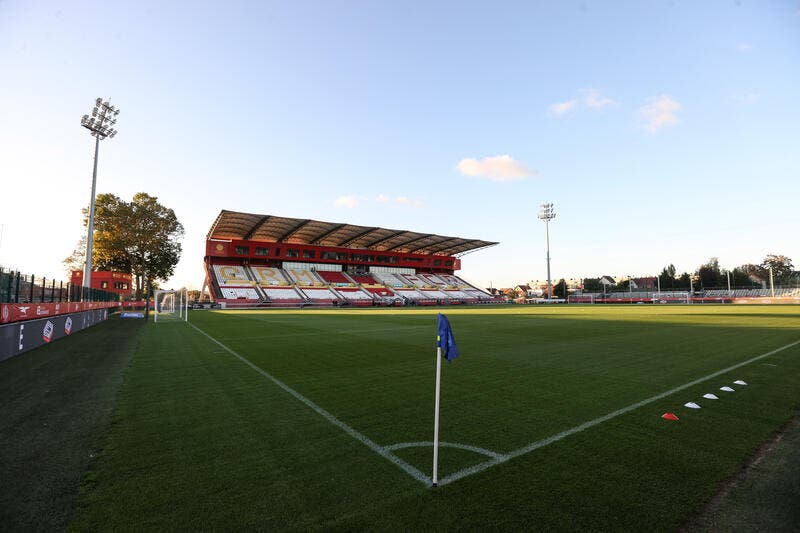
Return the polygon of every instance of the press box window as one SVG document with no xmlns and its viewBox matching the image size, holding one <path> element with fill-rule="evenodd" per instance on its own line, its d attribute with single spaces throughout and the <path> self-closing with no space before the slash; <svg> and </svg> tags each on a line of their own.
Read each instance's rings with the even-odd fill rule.
<svg viewBox="0 0 800 533">
<path fill-rule="evenodd" d="M 249 253 L 249 248 L 246 246 L 235 246 L 235 254 L 240 255 L 248 255 Z"/>
<path fill-rule="evenodd" d="M 299 250 L 295 249 L 287 249 L 286 252 L 286 256 L 284 257 L 291 258 L 295 258 L 299 257 Z"/>
<path fill-rule="evenodd" d="M 269 249 L 264 247 L 256 247 L 255 250 L 255 254 L 253 255 L 260 256 L 267 256 L 269 253 Z"/>
<path fill-rule="evenodd" d="M 305 258 L 311 258 L 311 259 L 315 258 L 315 252 L 311 250 L 304 250 L 302 253 L 302 257 Z"/>
</svg>

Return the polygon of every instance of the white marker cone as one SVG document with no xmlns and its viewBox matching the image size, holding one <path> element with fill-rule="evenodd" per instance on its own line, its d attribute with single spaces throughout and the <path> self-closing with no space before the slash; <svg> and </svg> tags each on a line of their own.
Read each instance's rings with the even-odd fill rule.
<svg viewBox="0 0 800 533">
<path fill-rule="evenodd" d="M 733 384 L 742 385 L 747 385 L 747 383 L 742 380 L 737 380 L 733 382 L 735 383 Z"/>
<path fill-rule="evenodd" d="M 722 387 L 721 386 L 720 390 L 728 392 L 734 392 L 734 389 L 730 387 L 726 386 Z"/>
<path fill-rule="evenodd" d="M 708 394 L 703 395 L 703 398 L 715 400 L 719 398 L 715 395 L 711 393 L 706 393 Z"/>
<path fill-rule="evenodd" d="M 687 402 L 684 406 L 690 408 L 695 409 L 699 409 L 702 407 L 697 404 L 698 403 L 691 402 Z"/>
</svg>

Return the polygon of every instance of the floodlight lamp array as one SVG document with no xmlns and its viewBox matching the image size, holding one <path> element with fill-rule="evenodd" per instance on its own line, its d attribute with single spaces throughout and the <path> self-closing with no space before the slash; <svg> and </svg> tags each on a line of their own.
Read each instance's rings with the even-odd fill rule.
<svg viewBox="0 0 800 533">
<path fill-rule="evenodd" d="M 119 115 L 119 109 L 110 104 L 108 101 L 103 101 L 101 97 L 95 100 L 95 105 L 90 115 L 83 115 L 81 121 L 81 125 L 90 130 L 90 134 L 100 139 L 112 138 L 116 135 L 117 131 L 114 127 L 117 121 L 116 117 Z"/>
<path fill-rule="evenodd" d="M 553 203 L 546 203 L 540 205 L 538 216 L 539 219 L 547 221 L 554 219 L 557 216 L 554 210 Z"/>
</svg>

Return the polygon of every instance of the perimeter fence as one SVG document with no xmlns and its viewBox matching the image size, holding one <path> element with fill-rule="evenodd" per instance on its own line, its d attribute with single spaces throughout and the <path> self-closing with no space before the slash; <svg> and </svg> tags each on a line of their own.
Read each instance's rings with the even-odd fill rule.
<svg viewBox="0 0 800 533">
<path fill-rule="evenodd" d="M 33 274 L 26 274 L 13 270 L 0 267 L 0 303 L 52 303 L 90 301 L 101 302 L 119 301 L 119 295 L 113 292 L 97 289 L 89 288 L 63 281 L 58 281 L 54 278 L 38 277 Z"/>
</svg>

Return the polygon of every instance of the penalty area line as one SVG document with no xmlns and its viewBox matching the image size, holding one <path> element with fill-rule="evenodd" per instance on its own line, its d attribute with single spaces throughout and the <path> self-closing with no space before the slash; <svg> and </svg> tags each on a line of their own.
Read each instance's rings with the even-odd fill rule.
<svg viewBox="0 0 800 533">
<path fill-rule="evenodd" d="M 340 420 L 330 413 L 283 382 L 270 374 L 192 323 L 187 324 L 193 328 L 258 373 L 310 408 L 329 422 L 389 461 L 397 466 L 413 478 L 423 484 L 430 485 L 431 479 L 420 471 L 412 466 L 384 447 L 379 445 L 364 435 Z"/>
<path fill-rule="evenodd" d="M 541 440 L 533 442 L 523 447 L 500 456 L 456 472 L 439 480 L 439 485 L 443 486 L 468 476 L 475 474 L 519 456 L 526 454 L 543 447 L 634 410 L 711 379 L 785 350 L 799 344 L 800 339 L 788 344 L 687 383 L 617 410 L 564 431 Z"/>
</svg>

